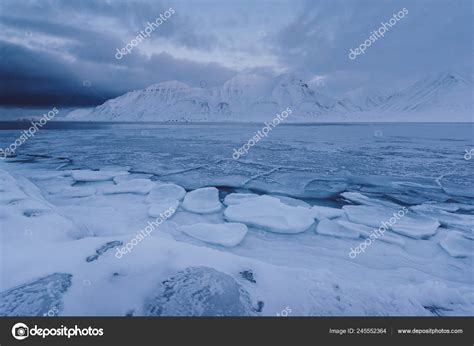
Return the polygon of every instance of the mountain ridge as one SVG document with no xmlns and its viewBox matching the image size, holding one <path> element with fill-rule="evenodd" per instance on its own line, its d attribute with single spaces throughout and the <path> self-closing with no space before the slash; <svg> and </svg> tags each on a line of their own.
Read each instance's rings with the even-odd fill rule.
<svg viewBox="0 0 474 346">
<path fill-rule="evenodd" d="M 291 73 L 287 73 L 274 77 L 267 77 L 256 74 L 238 74 L 227 81 L 220 87 L 203 88 L 190 86 L 180 81 L 170 81 L 153 84 L 143 89 L 131 91 L 94 108 L 89 112 L 72 112 L 67 115 L 67 120 L 110 121 L 240 121 L 245 122 L 267 120 L 288 107 L 294 110 L 290 121 L 302 122 L 339 120 L 350 121 L 377 120 L 404 120 L 431 120 L 440 116 L 453 120 L 453 115 L 472 122 L 472 81 L 455 72 L 445 72 L 423 78 L 391 95 L 369 88 L 361 87 L 345 94 L 342 98 L 334 98 L 309 87 L 302 79 Z"/>
</svg>

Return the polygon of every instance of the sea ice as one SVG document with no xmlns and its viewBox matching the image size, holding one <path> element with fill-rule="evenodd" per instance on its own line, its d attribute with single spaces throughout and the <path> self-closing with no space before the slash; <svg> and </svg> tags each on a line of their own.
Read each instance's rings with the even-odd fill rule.
<svg viewBox="0 0 474 346">
<path fill-rule="evenodd" d="M 222 205 L 219 200 L 218 191 L 215 187 L 207 187 L 205 188 L 200 188 L 192 191 L 186 194 L 182 205 L 184 209 L 195 213 L 204 214 L 209 214 L 218 212 L 222 209 Z"/>
<path fill-rule="evenodd" d="M 241 222 L 253 227 L 260 228 L 277 233 L 298 233 L 303 232 L 313 225 L 314 221 L 313 213 L 310 208 L 300 207 L 295 207 L 289 206 L 281 202 L 278 198 L 267 196 L 259 196 L 258 198 L 238 204 L 228 206 L 224 213 L 227 220 L 234 222 Z"/>
</svg>

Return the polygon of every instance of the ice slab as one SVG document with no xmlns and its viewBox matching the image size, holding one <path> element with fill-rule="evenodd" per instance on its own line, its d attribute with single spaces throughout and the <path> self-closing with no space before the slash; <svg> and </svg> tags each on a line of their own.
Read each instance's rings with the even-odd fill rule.
<svg viewBox="0 0 474 346">
<path fill-rule="evenodd" d="M 240 222 L 252 227 L 260 228 L 277 233 L 298 233 L 303 232 L 313 225 L 314 221 L 314 213 L 311 209 L 303 207 L 295 207 L 289 206 L 281 202 L 278 198 L 267 196 L 259 196 L 258 198 L 245 202 L 227 207 L 224 213 L 227 220 L 234 222 Z"/>
<path fill-rule="evenodd" d="M 430 205 L 420 205 L 409 208 L 419 214 L 439 220 L 440 224 L 449 228 L 456 228 L 468 231 L 474 230 L 474 215 L 461 214 L 457 214 L 453 213 L 443 210 L 438 209 Z"/>
<path fill-rule="evenodd" d="M 155 183 L 147 179 L 131 179 L 133 180 L 128 180 L 121 182 L 116 185 L 104 187 L 102 190 L 103 194 L 118 194 L 129 193 L 140 194 L 144 195 L 149 193 L 155 185 Z"/>
<path fill-rule="evenodd" d="M 209 214 L 218 212 L 222 209 L 222 205 L 219 200 L 218 191 L 215 187 L 207 187 L 205 188 L 200 188 L 187 193 L 184 199 L 182 206 L 185 209 L 192 212 L 202 214 Z"/>
<path fill-rule="evenodd" d="M 191 225 L 185 225 L 178 227 L 178 230 L 183 232 L 192 237 L 208 243 L 220 245 L 227 247 L 232 247 L 238 245 L 244 238 L 248 230 L 246 225 L 239 223 L 210 224 L 208 223 L 198 223 Z"/>
<path fill-rule="evenodd" d="M 454 231 L 450 231 L 446 237 L 442 240 L 440 242 L 441 247 L 453 257 L 464 257 L 473 256 L 474 252 L 474 241 L 465 237 L 461 232 Z"/>
<path fill-rule="evenodd" d="M 186 194 L 186 190 L 182 187 L 178 185 L 174 184 L 165 184 L 153 187 L 150 192 L 146 199 L 147 203 L 159 203 L 168 200 L 177 200 L 181 201 Z"/>
</svg>

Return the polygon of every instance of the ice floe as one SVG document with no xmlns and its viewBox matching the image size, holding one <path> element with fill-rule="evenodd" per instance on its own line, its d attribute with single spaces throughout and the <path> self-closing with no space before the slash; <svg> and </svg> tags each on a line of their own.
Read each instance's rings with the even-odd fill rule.
<svg viewBox="0 0 474 346">
<path fill-rule="evenodd" d="M 205 188 L 200 188 L 187 193 L 182 204 L 182 207 L 187 210 L 195 213 L 204 214 L 209 214 L 218 212 L 222 209 L 222 205 L 219 200 L 218 191 L 215 187 L 207 187 Z"/>
<path fill-rule="evenodd" d="M 178 230 L 187 234 L 192 237 L 208 243 L 220 245 L 227 247 L 232 247 L 238 245 L 244 238 L 247 233 L 247 226 L 243 224 L 239 223 L 209 224 L 211 223 L 198 223 L 191 225 L 185 225 L 178 227 Z"/>
<path fill-rule="evenodd" d="M 227 220 L 234 222 L 240 222 L 252 227 L 260 228 L 277 233 L 298 233 L 303 232 L 313 225 L 314 221 L 314 214 L 309 208 L 301 207 L 293 207 L 283 203 L 278 198 L 267 196 L 259 196 L 258 198 L 238 204 L 228 206 L 224 213 Z"/>
</svg>

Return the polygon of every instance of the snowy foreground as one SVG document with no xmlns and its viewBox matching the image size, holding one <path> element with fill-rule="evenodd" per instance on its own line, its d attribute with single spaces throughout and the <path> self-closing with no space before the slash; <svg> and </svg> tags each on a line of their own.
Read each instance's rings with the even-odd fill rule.
<svg viewBox="0 0 474 346">
<path fill-rule="evenodd" d="M 234 316 L 275 316 L 291 310 L 291 315 L 412 315 L 425 316 L 472 315 L 474 308 L 474 291 L 472 272 L 474 209 L 469 191 L 443 191 L 455 195 L 449 202 L 426 202 L 406 208 L 392 201 L 378 199 L 360 192 L 334 192 L 346 202 L 343 208 L 309 204 L 300 199 L 267 194 L 261 195 L 245 191 L 228 193 L 211 186 L 192 190 L 142 174 L 130 173 L 126 167 L 109 167 L 102 170 L 65 170 L 43 167 L 32 169 L 30 164 L 0 161 L 1 283 L 0 315 L 69 315 Z M 355 256 L 349 253 L 369 238 L 382 222 L 391 222 L 390 229 Z M 306 187 L 323 194 L 339 185 L 320 182 Z M 434 187 L 405 183 L 404 190 L 411 189 L 434 195 Z M 395 212 L 402 216 L 394 223 L 389 221 Z M 420 196 L 415 192 L 411 201 Z"/>
</svg>

